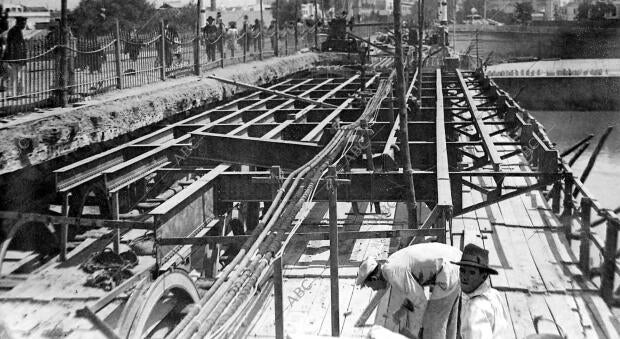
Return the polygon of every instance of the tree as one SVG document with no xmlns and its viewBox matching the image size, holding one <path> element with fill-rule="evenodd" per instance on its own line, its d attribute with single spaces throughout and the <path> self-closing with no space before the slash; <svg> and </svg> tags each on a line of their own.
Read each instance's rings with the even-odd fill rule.
<svg viewBox="0 0 620 339">
<path fill-rule="evenodd" d="M 301 18 L 301 2 L 294 0 L 279 0 L 278 3 L 277 14 L 277 18 L 280 28 L 283 28 L 286 22 L 290 21 L 294 21 L 298 18 Z M 272 7 L 272 13 L 275 20 L 276 17 L 276 12 L 275 0 Z"/>
<path fill-rule="evenodd" d="M 515 3 L 515 17 L 518 23 L 525 24 L 532 21 L 532 14 L 534 10 L 533 9 L 532 3 L 528 2 L 523 2 L 519 3 Z"/>
<path fill-rule="evenodd" d="M 471 13 L 472 8 L 474 8 L 479 11 L 480 10 L 484 7 L 484 0 L 464 0 L 462 4 L 461 10 L 457 11 L 457 22 L 461 23 L 465 21 L 468 15 L 472 14 Z"/>
<path fill-rule="evenodd" d="M 583 21 L 588 20 L 588 14 L 590 6 L 588 3 L 582 2 L 584 3 L 580 3 L 577 9 L 577 13 L 575 17 L 578 21 Z"/>
<path fill-rule="evenodd" d="M 112 33 L 115 29 L 115 23 L 118 18 L 121 28 L 129 28 L 135 26 L 139 27 L 143 24 L 147 23 L 152 16 L 156 14 L 156 9 L 151 3 L 146 0 L 107 0 L 104 2 L 101 0 L 81 0 L 78 6 L 68 14 L 68 19 L 72 28 L 73 32 L 79 35 L 100 35 Z"/>
<path fill-rule="evenodd" d="M 437 19 L 438 13 L 438 7 L 435 2 L 430 2 L 427 0 L 423 2 L 424 8 L 423 6 L 424 22 L 424 28 L 431 28 Z M 418 22 L 418 6 L 417 4 L 411 7 L 411 14 L 410 18 L 412 18 L 413 22 Z M 403 19 L 407 19 L 406 15 Z"/>
<path fill-rule="evenodd" d="M 606 12 L 613 11 L 615 9 L 613 4 L 604 3 L 599 1 L 595 3 L 581 3 L 578 7 L 577 12 L 576 19 L 580 21 L 591 20 L 597 21 L 598 20 L 603 20 Z"/>
<path fill-rule="evenodd" d="M 488 18 L 505 24 L 511 24 L 515 22 L 515 17 L 511 14 L 506 13 L 500 10 L 494 9 L 487 11 L 487 14 Z"/>
</svg>

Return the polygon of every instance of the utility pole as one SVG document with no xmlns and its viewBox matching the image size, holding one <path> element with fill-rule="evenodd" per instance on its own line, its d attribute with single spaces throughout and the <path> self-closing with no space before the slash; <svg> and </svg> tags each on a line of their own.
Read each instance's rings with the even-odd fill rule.
<svg viewBox="0 0 620 339">
<path fill-rule="evenodd" d="M 200 75 L 200 43 L 201 29 L 203 25 L 203 20 L 206 13 L 205 9 L 203 8 L 203 4 L 202 0 L 197 0 L 197 12 L 196 19 L 197 21 L 195 29 L 196 38 L 194 42 L 194 72 L 196 75 Z"/>
<path fill-rule="evenodd" d="M 423 33 L 423 22 L 424 18 L 423 13 L 424 3 L 423 5 L 423 0 L 418 0 L 418 32 L 419 36 L 418 41 L 418 84 L 417 89 L 418 87 L 418 96 L 419 106 L 421 109 L 422 103 L 421 104 L 422 93 L 422 89 L 421 82 L 423 61 L 422 60 L 423 38 L 424 34 Z"/>
<path fill-rule="evenodd" d="M 275 37 L 275 46 L 271 46 L 273 47 L 275 56 L 279 56 L 279 22 L 278 18 L 279 10 L 279 1 L 275 0 L 275 6 L 276 6 L 274 14 L 275 14 L 275 33 L 274 31 Z"/>
<path fill-rule="evenodd" d="M 61 107 L 65 107 L 68 103 L 67 92 L 68 72 L 67 55 L 68 51 L 67 47 L 69 44 L 69 36 L 67 28 L 67 0 L 61 0 L 61 16 L 59 32 L 60 34 L 60 43 L 63 47 L 60 47 L 60 72 L 58 84 L 60 96 L 60 101 Z"/>
<path fill-rule="evenodd" d="M 413 229 L 418 228 L 417 217 L 417 205 L 416 201 L 411 162 L 411 157 L 409 148 L 407 103 L 405 89 L 405 71 L 403 61 L 401 23 L 401 5 L 400 0 L 394 0 L 394 11 L 393 9 L 394 21 L 395 53 L 396 76 L 397 76 L 395 89 L 399 104 L 399 108 L 400 128 L 399 126 L 401 144 L 403 168 L 403 175 L 408 187 L 407 194 L 408 226 Z M 420 82 L 418 86 L 420 89 L 422 87 Z M 417 71 L 421 73 L 421 69 Z"/>
<path fill-rule="evenodd" d="M 260 20 L 259 39 L 259 46 L 258 44 L 259 50 L 259 54 L 260 60 L 263 60 L 263 45 L 264 37 L 263 32 L 264 28 L 263 9 L 263 0 L 260 0 Z"/>
<path fill-rule="evenodd" d="M 318 17 L 317 0 L 314 0 L 314 38 L 315 48 L 319 49 L 318 48 L 318 22 L 319 18 Z"/>
</svg>

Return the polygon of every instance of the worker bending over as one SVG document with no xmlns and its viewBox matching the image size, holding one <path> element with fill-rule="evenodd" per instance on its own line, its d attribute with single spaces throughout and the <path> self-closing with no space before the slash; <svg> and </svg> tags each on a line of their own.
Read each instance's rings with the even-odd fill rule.
<svg viewBox="0 0 620 339">
<path fill-rule="evenodd" d="M 463 294 L 463 299 L 461 313 L 461 339 L 499 339 L 508 337 L 508 327 L 506 314 L 501 301 L 499 292 L 490 286 L 489 274 L 496 275 L 498 272 L 488 266 L 488 251 L 473 244 L 467 244 L 464 249 L 461 260 L 453 263 L 460 266 L 460 283 Z"/>
<path fill-rule="evenodd" d="M 420 337 L 426 339 L 455 339 L 457 331 L 458 301 L 461 292 L 459 282 L 459 267 L 450 262 L 459 260 L 462 252 L 451 246 L 439 243 L 424 243 L 410 246 L 400 250 L 391 255 L 383 265 L 372 258 L 367 258 L 360 264 L 356 285 L 367 286 L 376 291 L 381 289 L 392 288 L 392 292 L 402 295 L 404 301 L 401 307 L 393 315 L 394 322 L 399 323 L 402 317 L 411 311 L 406 332 L 401 330 L 401 333 L 406 334 L 411 337 Z M 430 300 L 427 299 L 423 289 L 427 286 L 431 289 Z"/>
</svg>

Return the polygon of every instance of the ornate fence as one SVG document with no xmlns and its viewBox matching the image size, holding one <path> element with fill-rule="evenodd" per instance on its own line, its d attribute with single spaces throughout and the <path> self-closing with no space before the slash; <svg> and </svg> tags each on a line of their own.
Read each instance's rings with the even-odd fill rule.
<svg viewBox="0 0 620 339">
<path fill-rule="evenodd" d="M 115 33 L 107 36 L 89 37 L 71 37 L 65 45 L 53 37 L 26 41 L 27 58 L 23 59 L 2 61 L 0 84 L 0 117 L 46 108 L 60 107 L 65 103 L 70 105 L 86 100 L 92 96 L 113 90 L 140 86 L 173 78 L 198 74 L 210 69 L 277 56 L 290 55 L 302 49 L 315 47 L 315 27 L 301 25 L 280 30 L 277 35 L 273 29 L 253 30 L 241 29 L 236 33 L 219 28 L 216 35 L 208 36 L 191 32 L 180 32 L 176 34 L 161 27 L 158 31 L 146 33 L 127 32 L 117 29 Z M 66 64 L 67 71 L 63 77 L 63 68 Z"/>
</svg>

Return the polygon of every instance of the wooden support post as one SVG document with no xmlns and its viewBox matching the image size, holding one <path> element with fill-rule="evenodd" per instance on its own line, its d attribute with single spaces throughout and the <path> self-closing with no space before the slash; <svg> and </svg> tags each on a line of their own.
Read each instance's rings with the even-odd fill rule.
<svg viewBox="0 0 620 339">
<path fill-rule="evenodd" d="M 64 262 L 66 259 L 67 252 L 68 230 L 68 223 L 62 223 L 60 227 L 60 246 L 59 261 Z M 62 215 L 66 217 L 69 215 L 69 193 L 65 193 L 63 196 Z"/>
<path fill-rule="evenodd" d="M 590 144 L 591 143 L 587 142 L 586 143 L 582 145 L 580 149 L 578 150 L 577 151 L 569 161 L 568 164 L 571 168 L 574 164 L 589 146 Z"/>
<path fill-rule="evenodd" d="M 574 207 L 572 195 L 574 179 L 571 173 L 565 176 L 564 185 L 564 196 L 563 205 L 564 209 L 562 213 L 562 218 L 564 226 L 564 230 L 565 236 L 570 246 L 571 241 L 572 227 L 572 216 Z"/>
<path fill-rule="evenodd" d="M 166 42 L 166 38 L 165 37 L 166 31 L 163 20 L 160 23 L 160 52 L 159 50 L 160 56 L 160 78 L 161 80 L 165 80 L 166 76 L 166 54 L 165 56 L 166 50 L 165 46 Z"/>
<path fill-rule="evenodd" d="M 613 126 L 609 126 L 599 141 L 588 162 L 585 169 L 580 178 L 581 183 L 585 184 L 588 177 L 602 148 L 607 138 L 613 129 Z M 573 192 L 573 197 L 576 197 L 578 193 L 578 189 Z"/>
<path fill-rule="evenodd" d="M 616 257 L 615 257 L 617 249 L 618 231 L 620 226 L 614 219 L 608 219 L 605 241 L 604 259 L 601 272 L 601 285 L 600 289 L 602 298 L 609 304 L 613 303 Z"/>
<path fill-rule="evenodd" d="M 561 190 L 561 181 L 557 180 L 554 184 L 551 192 L 552 204 L 552 209 L 553 213 L 558 214 L 559 214 L 560 210 Z"/>
<path fill-rule="evenodd" d="M 330 234 L 330 274 L 331 296 L 331 334 L 336 337 L 340 335 L 339 316 L 339 300 L 338 257 L 338 237 L 337 214 L 337 175 L 335 166 L 330 166 L 328 169 L 329 212 Z"/>
<path fill-rule="evenodd" d="M 112 193 L 111 202 L 111 214 L 113 220 L 120 220 L 119 215 L 120 215 L 119 196 L 119 192 L 117 191 Z M 116 254 L 120 253 L 120 229 L 116 228 L 114 231 L 113 249 Z"/>
<path fill-rule="evenodd" d="M 590 275 L 590 249 L 591 217 L 591 212 L 592 202 L 590 198 L 583 197 L 581 201 L 581 220 L 582 228 L 580 234 L 579 261 L 580 267 L 583 272 L 586 279 L 589 279 Z"/>
<path fill-rule="evenodd" d="M 449 210 L 446 208 L 442 207 L 437 218 L 436 224 L 435 227 L 438 228 L 443 228 L 445 231 L 447 228 L 448 221 L 449 215 Z M 442 243 L 446 243 L 447 236 L 446 238 L 446 232 L 444 231 L 445 232 L 442 232 L 440 238 L 439 236 L 438 242 Z"/>
<path fill-rule="evenodd" d="M 115 25 L 115 60 L 116 82 L 116 86 L 118 90 L 123 88 L 122 80 L 121 59 L 121 44 L 120 31 L 119 22 L 116 18 Z"/>
<path fill-rule="evenodd" d="M 220 258 L 221 244 L 209 244 L 204 247 L 205 251 L 203 261 L 204 277 L 211 279 L 216 279 L 218 272 Z M 224 216 L 225 215 L 220 215 L 219 219 L 220 219 L 216 226 L 218 235 L 223 236 L 226 234 L 226 230 L 227 222 L 231 219 Z"/>
<path fill-rule="evenodd" d="M 395 45 L 395 59 L 397 80 L 395 86 L 399 103 L 400 134 L 403 169 L 403 173 L 405 181 L 408 185 L 407 194 L 408 218 L 409 228 L 418 228 L 417 215 L 417 206 L 412 171 L 410 149 L 409 151 L 408 124 L 408 117 L 406 103 L 406 97 L 404 79 L 404 72 L 401 31 L 401 11 L 400 0 L 394 0 L 394 34 L 396 42 Z M 420 88 L 422 87 L 420 82 Z"/>
<path fill-rule="evenodd" d="M 564 157 L 581 147 L 584 143 L 585 144 L 595 136 L 592 134 L 591 134 L 589 135 L 570 147 L 565 151 L 560 154 L 560 157 Z"/>
<path fill-rule="evenodd" d="M 283 285 L 282 262 L 282 257 L 278 257 L 273 261 L 274 269 L 274 298 L 275 320 L 275 335 L 276 339 L 284 339 L 283 312 Z"/>
</svg>

